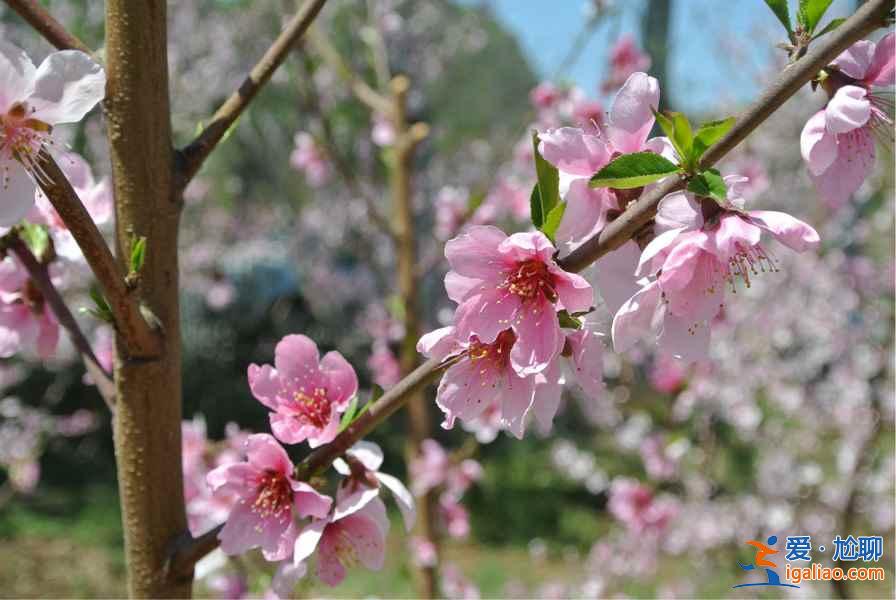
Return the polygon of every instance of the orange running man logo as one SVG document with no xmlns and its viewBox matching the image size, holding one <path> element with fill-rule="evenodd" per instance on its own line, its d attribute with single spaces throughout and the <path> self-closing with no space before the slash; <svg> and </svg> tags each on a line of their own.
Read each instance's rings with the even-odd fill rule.
<svg viewBox="0 0 896 600">
<path fill-rule="evenodd" d="M 754 547 L 757 551 L 753 564 L 746 565 L 738 561 L 738 565 L 745 571 L 755 570 L 758 567 L 765 567 L 767 582 L 741 584 L 733 586 L 734 588 L 758 586 L 767 586 L 799 588 L 799 586 L 785 583 L 781 583 L 779 575 L 773 570 L 777 565 L 764 557 L 766 557 L 780 552 L 772 547 L 777 541 L 777 536 L 773 535 L 767 538 L 767 545 L 757 540 L 750 540 L 745 543 Z"/>
</svg>

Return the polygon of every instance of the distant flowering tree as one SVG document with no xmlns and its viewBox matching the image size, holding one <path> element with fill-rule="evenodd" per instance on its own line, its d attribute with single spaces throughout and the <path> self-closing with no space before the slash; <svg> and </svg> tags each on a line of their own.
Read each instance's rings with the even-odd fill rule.
<svg viewBox="0 0 896 600">
<path fill-rule="evenodd" d="M 856 373 L 892 380 L 881 360 L 847 361 L 844 349 L 810 367 L 787 364 L 795 330 L 808 348 L 815 340 L 796 319 L 802 310 L 824 310 L 772 290 L 789 288 L 754 276 L 794 267 L 799 289 L 810 299 L 817 281 L 800 273 L 827 267 L 874 287 L 868 266 L 834 254 L 817 256 L 822 238 L 835 237 L 782 211 L 746 209 L 748 178 L 713 167 L 806 84 L 820 85 L 831 98 L 803 129 L 801 151 L 819 193 L 832 208 L 842 208 L 868 176 L 875 156 L 872 132 L 892 140 L 891 98 L 876 89 L 894 84 L 893 33 L 876 44 L 860 39 L 886 23 L 892 6 L 884 0 L 869 0 L 851 17 L 815 32 L 828 2 L 808 2 L 820 10 L 800 10 L 797 28 L 777 9 L 788 33 L 791 64 L 743 116 L 692 125 L 682 113 L 658 112 L 661 82 L 645 73 L 651 61 L 626 37 L 613 49 L 605 92 L 621 86 L 608 112 L 578 90 L 543 82 L 530 93 L 536 121 L 479 193 L 442 186 L 431 219 L 420 219 L 413 189 L 417 149 L 432 133 L 429 125 L 415 120 L 413 79 L 390 72 L 389 56 L 424 28 L 417 22 L 402 39 L 402 14 L 369 10 L 365 41 L 373 58 L 363 77 L 313 24 L 327 0 L 306 0 L 248 76 L 184 148 L 174 149 L 171 130 L 166 3 L 107 2 L 103 63 L 33 1 L 7 2 L 58 49 L 38 67 L 12 43 L 0 42 L 0 241 L 0 355 L 34 352 L 45 361 L 55 352 L 62 326 L 113 413 L 130 595 L 145 597 L 189 597 L 195 572 L 217 547 L 234 557 L 256 548 L 274 568 L 269 593 L 288 598 L 299 580 L 313 573 L 325 584 L 338 585 L 357 564 L 376 571 L 384 566 L 390 524 L 381 492 L 388 489 L 408 528 L 423 595 L 476 596 L 476 590 L 452 564 L 441 565 L 438 533 L 464 538 L 471 528 L 461 497 L 483 471 L 462 449 L 451 454 L 430 437 L 425 389 L 441 377 L 434 400 L 450 429 L 458 419 L 485 444 L 503 430 L 521 439 L 531 422 L 540 436 L 550 435 L 566 390 L 577 384 L 588 416 L 609 426 L 618 448 L 636 453 L 649 482 L 604 475 L 574 447 L 560 446 L 554 457 L 592 492 L 605 493 L 608 512 L 622 527 L 595 545 L 587 562 L 608 566 L 612 576 L 651 572 L 660 553 L 728 543 L 755 523 L 756 506 L 743 496 L 730 500 L 725 530 L 706 532 L 680 525 L 685 520 L 717 522 L 710 473 L 718 419 L 769 443 L 773 432 L 761 430 L 756 397 L 763 394 L 789 412 L 802 389 L 842 426 L 859 421 L 865 428 L 841 466 L 851 483 L 845 500 L 819 495 L 819 519 L 852 511 L 866 470 L 859 458 L 879 432 L 878 392 L 857 391 L 858 407 L 835 408 L 838 390 L 868 381 Z M 247 392 L 269 410 L 271 435 L 230 428 L 225 442 L 208 441 L 202 419 L 182 422 L 178 224 L 185 204 L 203 197 L 201 168 L 290 52 L 304 38 L 321 65 L 302 64 L 311 79 L 339 78 L 340 84 L 306 90 L 300 104 L 320 122 L 295 134 L 288 162 L 315 190 L 343 184 L 353 198 L 341 228 L 322 228 L 335 208 L 309 208 L 307 228 L 316 232 L 308 252 L 312 283 L 335 294 L 317 293 L 315 309 L 335 313 L 360 295 L 377 295 L 362 318 L 374 349 L 368 362 L 379 384 L 364 402 L 355 369 L 338 350 L 321 355 L 316 342 L 302 333 L 285 335 L 274 349 L 273 364 L 247 365 Z M 90 427 L 73 417 L 54 422 L 5 400 L 0 409 L 23 425 L 0 430 L 19 445 L 0 456 L 16 491 L 34 490 L 37 447 L 47 430 L 76 436 Z M 78 121 L 103 102 L 113 178 L 96 180 L 87 161 L 56 143 L 54 126 Z M 639 414 L 619 414 L 614 394 L 626 394 L 620 353 L 636 363 L 650 363 L 654 387 L 676 397 L 663 425 Z M 93 349 L 59 292 L 65 276 L 87 265 L 97 280 L 88 313 L 115 330 L 115 354 Z M 408 459 L 411 491 L 397 478 L 381 471 L 383 452 L 364 437 L 405 404 L 411 412 Z M 326 107 L 346 91 L 361 106 L 366 134 L 355 156 L 344 157 Z M 388 264 L 388 285 L 339 272 L 330 248 L 350 242 L 370 261 Z M 422 306 L 420 287 L 443 251 L 449 267 L 443 283 L 450 302 L 437 318 Z M 207 306 L 221 312 L 234 302 L 235 287 L 225 274 L 211 271 L 185 283 L 204 289 Z M 765 389 L 763 371 L 753 373 L 749 399 L 740 390 L 746 358 L 733 369 L 734 346 L 757 353 L 756 360 L 785 383 Z M 796 447 L 791 454 L 763 453 L 756 478 L 766 488 L 807 451 Z M 692 456 L 669 435 L 705 403 L 710 417 L 694 430 L 703 454 Z M 746 312 L 768 310 L 772 297 L 788 301 L 758 334 L 745 328 Z M 217 587 L 237 596 L 249 589 L 244 576 L 216 568 Z M 725 295 L 755 284 L 768 295 L 762 308 Z M 867 331 L 849 323 L 850 301 L 835 294 L 837 313 L 858 342 Z M 404 51 L 413 70 L 437 78 L 439 63 Z M 358 166 L 364 157 L 387 172 L 387 183 L 367 180 Z M 764 233 L 803 256 L 778 258 L 761 242 Z M 601 595 L 603 583 L 589 578 L 567 593 Z M 100 230 L 114 206 L 116 221 L 113 251 Z M 187 263 L 207 266 L 208 247 L 191 246 Z M 656 488 L 685 471 L 679 497 Z M 358 240 L 347 228 L 359 223 L 376 233 Z M 306 444 L 310 450 L 297 462 L 284 447 Z M 379 205 L 380 186 L 390 194 L 389 218 Z M 189 69 L 190 59 L 172 52 L 178 68 Z M 794 518 L 781 511 L 768 516 L 788 525 Z M 271 244 L 240 248 L 269 255 Z M 434 223 L 432 235 L 417 231 L 423 221 Z M 814 486 L 811 464 L 800 479 Z M 650 138 L 655 123 L 666 135 Z"/>
</svg>

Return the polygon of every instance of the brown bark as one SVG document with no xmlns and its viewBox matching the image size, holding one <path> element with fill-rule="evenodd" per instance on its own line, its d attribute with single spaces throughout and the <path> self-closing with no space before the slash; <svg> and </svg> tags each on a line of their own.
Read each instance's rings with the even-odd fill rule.
<svg viewBox="0 0 896 600">
<path fill-rule="evenodd" d="M 166 4 L 164 0 L 107 0 L 106 5 L 106 49 L 108 84 L 105 105 L 116 202 L 116 240 L 118 260 L 124 262 L 135 237 L 146 237 L 146 258 L 135 292 L 159 322 L 163 336 L 161 352 L 153 358 L 133 359 L 118 347 L 116 372 L 117 402 L 114 424 L 115 447 L 124 532 L 129 595 L 133 597 L 189 597 L 192 575 L 172 580 L 165 576 L 164 567 L 168 547 L 186 527 L 181 468 L 181 342 L 179 324 L 177 238 L 180 204 L 172 185 L 173 156 L 169 112 L 166 40 Z"/>
</svg>

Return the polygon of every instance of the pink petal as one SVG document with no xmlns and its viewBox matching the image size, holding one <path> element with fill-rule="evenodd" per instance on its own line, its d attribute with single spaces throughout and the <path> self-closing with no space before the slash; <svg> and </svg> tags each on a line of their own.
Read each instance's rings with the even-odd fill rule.
<svg viewBox="0 0 896 600">
<path fill-rule="evenodd" d="M 869 121 L 871 113 L 871 104 L 867 97 L 867 90 L 861 87 L 850 85 L 840 87 L 831 99 L 825 109 L 827 131 L 835 134 L 846 133 L 862 126 Z"/>
<path fill-rule="evenodd" d="M 377 471 L 382 465 L 384 458 L 383 452 L 379 446 L 372 442 L 361 440 L 353 445 L 345 454 L 357 460 L 367 469 L 373 471 Z"/>
<path fill-rule="evenodd" d="M 316 432 L 315 428 L 309 425 L 304 425 L 292 416 L 278 413 L 270 413 L 269 416 L 270 427 L 275 437 L 282 442 L 288 444 L 297 444 L 305 441 L 308 437 Z"/>
<path fill-rule="evenodd" d="M 563 388 L 563 383 L 558 360 L 555 360 L 549 367 L 535 377 L 534 395 L 531 409 L 538 425 L 541 434 L 545 435 L 551 431 L 553 419 L 559 409 Z"/>
<path fill-rule="evenodd" d="M 702 253 L 694 260 L 695 266 L 692 277 L 686 286 L 678 289 L 669 289 L 661 285 L 666 295 L 668 312 L 677 316 L 684 317 L 692 321 L 705 321 L 714 318 L 721 309 L 724 299 L 724 293 L 725 283 L 723 273 L 725 263 L 719 263 L 715 257 L 706 253 Z"/>
<path fill-rule="evenodd" d="M 355 513 L 363 508 L 378 496 L 379 492 L 378 488 L 364 485 L 359 485 L 353 488 L 351 492 L 346 491 L 347 488 L 340 486 L 337 495 L 337 501 L 333 515 L 333 520 L 339 520 Z"/>
<path fill-rule="evenodd" d="M 835 135 L 829 132 L 826 126 L 826 117 L 825 110 L 820 110 L 808 120 L 801 133 L 801 153 L 811 174 L 817 175 L 826 171 L 837 158 L 837 140 Z"/>
<path fill-rule="evenodd" d="M 6 160 L 0 157 L 0 227 L 10 227 L 16 224 L 26 216 L 34 205 L 34 197 L 36 186 L 33 180 L 22 165 L 13 159 Z"/>
<path fill-rule="evenodd" d="M 511 365 L 520 376 L 532 375 L 543 370 L 562 350 L 564 339 L 554 307 L 548 301 L 541 299 L 524 304 L 513 327 L 518 337 L 510 353 Z"/>
<path fill-rule="evenodd" d="M 314 429 L 308 436 L 307 440 L 310 447 L 314 448 L 330 442 L 335 438 L 338 433 L 340 418 L 335 405 L 333 405 L 330 417 L 326 425 L 321 429 Z"/>
<path fill-rule="evenodd" d="M 703 226 L 704 222 L 700 205 L 692 195 L 680 190 L 666 196 L 659 203 L 655 220 L 656 225 L 654 230 L 657 235 L 676 229 L 697 229 Z"/>
<path fill-rule="evenodd" d="M 867 128 L 859 128 L 847 134 L 837 135 L 838 144 L 837 148 L 838 152 L 835 162 L 824 172 L 816 175 L 810 171 L 810 176 L 820 196 L 828 202 L 832 207 L 836 208 L 844 204 L 861 185 L 870 173 L 874 166 L 876 152 L 873 138 Z"/>
<path fill-rule="evenodd" d="M 248 368 L 248 379 L 251 392 L 254 397 L 266 406 L 274 410 L 278 408 L 279 403 L 277 399 L 277 395 L 281 385 L 278 374 L 270 365 L 259 366 L 255 364 L 251 364 Z"/>
<path fill-rule="evenodd" d="M 816 230 L 809 225 L 783 212 L 771 211 L 751 211 L 748 216 L 760 227 L 768 231 L 781 243 L 798 252 L 817 248 L 820 243 L 820 238 Z"/>
<path fill-rule="evenodd" d="M 477 293 L 483 289 L 483 281 L 480 279 L 465 277 L 460 275 L 454 271 L 449 271 L 446 275 L 444 281 L 446 291 L 449 298 L 456 303 L 460 304 L 467 298 L 475 293 Z"/>
<path fill-rule="evenodd" d="M 358 380 L 354 369 L 338 351 L 331 351 L 324 356 L 320 364 L 320 370 L 328 382 L 326 386 L 328 399 L 335 404 L 338 410 L 344 410 L 348 405 L 350 399 L 358 392 Z"/>
<path fill-rule="evenodd" d="M 50 54 L 37 69 L 32 93 L 28 100 L 29 105 L 34 109 L 33 116 L 52 125 L 79 121 L 98 103 L 105 97 L 106 76 L 104 69 L 88 55 L 77 50 L 65 50 Z"/>
<path fill-rule="evenodd" d="M 607 211 L 618 208 L 616 201 L 605 188 L 594 189 L 589 186 L 587 179 L 576 179 L 571 184 L 565 198 L 567 204 L 562 219 L 555 236 L 558 242 L 579 243 L 598 232 L 606 225 Z"/>
<path fill-rule="evenodd" d="M 457 308 L 455 316 L 456 335 L 461 340 L 467 340 L 475 334 L 483 343 L 490 343 L 494 341 L 499 333 L 509 327 L 520 307 L 520 301 L 519 297 L 502 289 L 491 289 L 471 297 Z"/>
<path fill-rule="evenodd" d="M 628 241 L 617 249 L 607 254 L 596 262 L 594 268 L 594 275 L 595 287 L 603 299 L 611 315 L 616 313 L 625 302 L 641 288 L 634 274 L 641 252 L 636 242 Z"/>
<path fill-rule="evenodd" d="M 461 346 L 455 335 L 455 328 L 452 326 L 447 326 L 428 333 L 422 336 L 418 342 L 416 348 L 418 352 L 430 358 L 435 358 L 439 360 L 443 360 L 449 356 L 460 351 Z"/>
<path fill-rule="evenodd" d="M 275 366 L 281 376 L 297 380 L 297 385 L 301 386 L 314 387 L 318 376 L 319 354 L 316 344 L 307 336 L 299 334 L 292 334 L 284 337 L 277 345 L 275 349 Z"/>
<path fill-rule="evenodd" d="M 609 129 L 608 136 L 615 150 L 624 153 L 636 152 L 641 150 L 654 123 L 653 110 L 657 110 L 660 94 L 659 85 L 656 79 L 641 72 L 637 72 L 630 75 L 614 100 L 610 115 L 611 125 Z"/>
<path fill-rule="evenodd" d="M 896 58 L 896 35 L 892 31 L 879 41 L 876 45 L 874 55 L 872 59 L 871 64 L 863 79 L 869 85 L 880 87 L 886 87 L 893 86 L 896 81 L 896 65 L 894 65 L 894 58 Z"/>
<path fill-rule="evenodd" d="M 406 530 L 410 531 L 413 527 L 416 517 L 416 510 L 414 500 L 412 495 L 405 485 L 396 477 L 383 473 L 375 473 L 375 476 L 381 484 L 390 490 L 402 515 Z"/>
<path fill-rule="evenodd" d="M 511 264 L 528 260 L 538 259 L 546 263 L 550 263 L 555 252 L 555 247 L 547 237 L 540 231 L 514 233 L 505 239 L 499 246 L 499 251 L 505 262 Z"/>
<path fill-rule="evenodd" d="M 316 518 L 322 518 L 326 517 L 332 504 L 332 499 L 328 496 L 321 494 L 310 485 L 304 482 L 295 481 L 291 481 L 291 487 L 294 493 L 294 512 L 301 518 L 313 517 Z"/>
<path fill-rule="evenodd" d="M 539 151 L 545 159 L 559 170 L 564 172 L 582 177 L 591 177 L 609 161 L 610 154 L 604 142 L 600 136 L 584 132 L 581 128 L 562 127 L 558 129 L 549 129 L 539 134 Z"/>
<path fill-rule="evenodd" d="M 328 520 L 315 520 L 300 531 L 295 540 L 293 552 L 293 564 L 298 565 L 311 556 L 317 547 L 325 528 L 329 522 Z"/>
<path fill-rule="evenodd" d="M 285 522 L 278 518 L 272 517 L 265 520 L 261 526 L 263 530 L 263 538 L 260 544 L 264 558 L 270 562 L 274 562 L 281 561 L 288 558 L 293 550 L 297 533 L 297 529 L 294 521 L 290 518 Z"/>
<path fill-rule="evenodd" d="M 533 403 L 535 378 L 531 376 L 523 378 L 518 377 L 514 372 L 507 370 L 502 377 L 502 384 L 495 392 L 492 400 L 501 406 L 501 422 L 504 427 L 519 439 L 523 438 L 526 417 Z"/>
<path fill-rule="evenodd" d="M 376 520 L 362 513 L 357 513 L 341 521 L 340 524 L 348 539 L 355 549 L 356 555 L 361 564 L 371 570 L 378 571 L 383 568 L 385 557 L 385 536 Z"/>
<path fill-rule="evenodd" d="M 219 466 L 209 472 L 206 476 L 206 481 L 213 492 L 220 490 L 227 493 L 236 493 L 240 495 L 248 495 L 256 489 L 259 472 L 257 468 L 245 462 L 239 462 Z"/>
<path fill-rule="evenodd" d="M 605 388 L 603 380 L 603 355 L 604 347 L 600 337 L 595 331 L 584 328 L 566 336 L 572 350 L 571 362 L 576 381 L 586 395 L 592 400 L 596 400 L 602 396 Z"/>
<path fill-rule="evenodd" d="M 483 369 L 468 358 L 464 358 L 448 369 L 442 379 L 438 388 L 436 400 L 437 404 L 446 415 L 446 421 L 453 423 L 454 419 L 470 420 L 475 418 L 490 406 L 498 388 L 504 383 L 500 380 L 500 373 L 490 369 Z"/>
<path fill-rule="evenodd" d="M 710 334 L 708 323 L 696 323 L 667 313 L 663 321 L 663 327 L 657 341 L 661 350 L 675 357 L 688 363 L 707 359 Z"/>
<path fill-rule="evenodd" d="M 835 58 L 832 62 L 841 72 L 850 77 L 857 80 L 861 80 L 865 79 L 872 64 L 875 53 L 875 44 L 867 40 L 861 40 L 856 42 Z"/>
<path fill-rule="evenodd" d="M 624 304 L 615 315 L 612 324 L 612 336 L 615 351 L 620 353 L 628 350 L 640 339 L 647 336 L 651 331 L 659 302 L 661 290 L 658 282 L 652 282 L 644 287 Z"/>
<path fill-rule="evenodd" d="M 683 227 L 682 229 L 671 229 L 658 235 L 652 240 L 648 244 L 639 255 L 633 255 L 637 266 L 636 270 L 629 274 L 629 278 L 641 277 L 651 275 L 655 275 L 662 267 L 673 245 L 684 231 Z M 628 242 L 631 244 L 637 249 L 637 244 L 634 242 Z M 631 296 L 630 293 L 626 298 Z"/>
<path fill-rule="evenodd" d="M 644 150 L 649 150 L 664 157 L 675 164 L 679 164 L 681 160 L 677 154 L 671 141 L 666 136 L 659 136 L 648 140 L 644 145 Z"/>
<path fill-rule="evenodd" d="M 664 291 L 684 289 L 691 281 L 698 263 L 697 259 L 705 251 L 695 242 L 693 237 L 682 236 L 681 241 L 672 248 L 663 264 L 662 271 L 659 277 L 659 281 Z"/>
<path fill-rule="evenodd" d="M 501 230 L 491 226 L 475 226 L 469 228 L 466 232 L 448 241 L 445 246 L 445 255 L 450 265 L 452 270 L 465 277 L 489 281 L 498 280 L 505 266 L 498 252 L 498 247 L 507 237 Z"/>
<path fill-rule="evenodd" d="M 0 40 L 0 113 L 5 114 L 13 103 L 26 99 L 33 88 L 36 69 L 29 57 L 23 50 L 4 40 Z"/>
<path fill-rule="evenodd" d="M 230 555 L 237 555 L 242 554 L 252 548 L 260 546 L 265 538 L 266 532 L 260 525 L 260 520 L 257 514 L 253 512 L 251 502 L 237 502 L 233 507 L 222 530 L 217 537 L 221 540 L 221 548 L 224 553 Z"/>
<path fill-rule="evenodd" d="M 294 466 L 283 447 L 270 434 L 254 434 L 249 436 L 246 442 L 246 452 L 249 463 L 262 470 L 268 470 L 291 476 Z"/>
<path fill-rule="evenodd" d="M 743 218 L 737 213 L 727 213 L 721 218 L 717 229 L 709 235 L 714 238 L 719 260 L 725 261 L 739 252 L 739 246 L 751 248 L 759 244 L 761 237 L 761 230 L 755 225 Z"/>
<path fill-rule="evenodd" d="M 594 292 L 589 282 L 583 277 L 577 274 L 564 271 L 552 263 L 548 268 L 554 276 L 554 287 L 558 297 L 557 308 L 566 310 L 572 313 L 588 311 L 594 304 Z"/>
</svg>

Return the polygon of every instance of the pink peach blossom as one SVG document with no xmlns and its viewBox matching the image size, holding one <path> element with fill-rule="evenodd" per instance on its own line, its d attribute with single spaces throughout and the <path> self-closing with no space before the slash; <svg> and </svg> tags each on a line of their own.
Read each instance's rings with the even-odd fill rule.
<svg viewBox="0 0 896 600">
<path fill-rule="evenodd" d="M 890 33 L 877 44 L 864 40 L 857 42 L 837 57 L 826 71 L 827 77 L 822 83 L 830 98 L 825 108 L 813 115 L 806 124 L 801 135 L 801 151 L 808 168 L 810 177 L 822 198 L 835 208 L 846 202 L 868 176 L 875 163 L 874 135 L 878 135 L 893 142 L 893 122 L 887 111 L 892 108 L 892 92 L 879 92 L 871 89 L 892 86 L 896 77 L 894 62 L 894 34 Z"/>
<path fill-rule="evenodd" d="M 10 226 L 22 219 L 33 205 L 35 185 L 35 178 L 41 176 L 36 162 L 40 151 L 52 147 L 51 131 L 55 125 L 80 121 L 104 96 L 106 77 L 103 68 L 85 53 L 73 49 L 51 53 L 37 69 L 30 59 L 22 50 L 3 40 L 0 44 L 0 226 Z"/>
<path fill-rule="evenodd" d="M 339 352 L 329 352 L 320 360 L 317 345 L 305 335 L 287 335 L 277 345 L 275 351 L 275 366 L 251 364 L 248 370 L 248 379 L 253 396 L 274 412 L 270 416 L 271 429 L 276 437 L 284 443 L 295 444 L 307 440 L 312 448 L 331 441 L 337 433 L 340 417 L 357 391 L 358 383 L 355 371 Z"/>
<path fill-rule="evenodd" d="M 646 71 L 651 65 L 651 57 L 641 50 L 633 36 L 629 35 L 622 35 L 611 48 L 610 55 L 610 72 L 601 86 L 604 93 L 610 92 L 622 85 L 631 74 L 637 71 Z"/>
<path fill-rule="evenodd" d="M 546 368 L 562 349 L 564 340 L 556 314 L 556 310 L 565 309 L 572 313 L 588 311 L 594 299 L 590 284 L 579 275 L 563 271 L 554 261 L 555 248 L 544 234 L 537 232 L 516 233 L 508 237 L 496 227 L 478 226 L 446 243 L 445 253 L 452 269 L 445 277 L 446 289 L 450 298 L 459 304 L 455 315 L 456 337 L 467 345 L 474 335 L 478 345 L 494 344 L 503 330 L 512 329 L 513 337 L 506 334 L 500 348 L 510 352 L 510 357 L 501 357 L 501 367 L 508 364 L 521 376 L 535 374 Z"/>
<path fill-rule="evenodd" d="M 59 324 L 52 310 L 46 303 L 41 293 L 31 281 L 27 272 L 18 261 L 10 255 L 0 260 L 0 357 L 9 357 L 23 350 L 35 349 L 40 358 L 47 359 L 53 355 L 59 342 Z"/>
<path fill-rule="evenodd" d="M 295 519 L 308 517 L 323 518 L 328 514 L 332 501 L 329 497 L 322 495 L 306 483 L 293 478 L 294 466 L 286 453 L 273 437 L 267 434 L 250 435 L 246 444 L 247 461 L 224 465 L 208 473 L 207 480 L 215 494 L 234 494 L 239 498 L 231 511 L 219 536 L 222 550 L 229 555 L 241 554 L 252 548 L 260 547 L 266 559 L 272 561 L 282 560 L 288 556 L 296 539 L 297 531 Z"/>
<path fill-rule="evenodd" d="M 611 483 L 608 504 L 608 510 L 613 516 L 635 534 L 641 534 L 645 532 L 661 532 L 667 528 L 670 522 L 680 511 L 677 502 L 671 498 L 661 497 L 656 497 L 649 488 L 632 479 L 626 478 L 617 478 Z"/>
<path fill-rule="evenodd" d="M 326 156 L 318 147 L 313 137 L 306 132 L 297 132 L 294 138 L 295 147 L 290 156 L 290 164 L 297 170 L 303 172 L 309 185 L 316 187 L 322 186 L 329 181 L 331 174 L 330 164 Z"/>
</svg>

